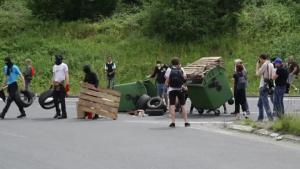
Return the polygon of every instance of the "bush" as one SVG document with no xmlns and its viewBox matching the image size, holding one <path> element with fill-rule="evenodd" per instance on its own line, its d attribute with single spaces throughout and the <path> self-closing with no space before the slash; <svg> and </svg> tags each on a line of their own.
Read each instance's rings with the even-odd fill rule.
<svg viewBox="0 0 300 169">
<path fill-rule="evenodd" d="M 279 119 L 273 124 L 272 129 L 278 132 L 280 132 L 292 134 L 299 135 L 300 137 L 300 116 L 294 115 L 289 115 L 284 117 L 280 119 Z"/>
<path fill-rule="evenodd" d="M 33 14 L 39 16 L 40 18 L 47 19 L 71 20 L 75 20 L 83 18 L 89 18 L 93 19 L 98 17 L 101 15 L 105 16 L 109 16 L 112 14 L 116 7 L 117 3 L 118 0 L 66 0 L 28 0 L 28 4 L 29 8 L 33 11 Z"/>
<path fill-rule="evenodd" d="M 197 40 L 201 39 L 205 36 L 211 35 L 216 33 L 220 33 L 224 32 L 228 30 L 228 26 L 230 25 L 230 28 L 235 27 L 236 23 L 236 17 L 235 12 L 239 11 L 241 7 L 241 1 L 233 0 L 235 1 L 210 0 L 212 1 L 202 0 L 192 0 L 188 1 L 176 0 L 157 0 L 151 5 L 149 17 L 148 19 L 146 32 L 153 34 L 158 34 L 162 36 L 169 41 L 184 41 Z"/>
<path fill-rule="evenodd" d="M 0 26 L 1 24 L 0 31 L 0 35 L 3 37 L 7 36 L 11 36 L 19 33 L 24 30 L 28 22 L 31 15 L 30 10 L 27 9 L 24 5 L 22 1 L 6 1 L 2 0 L 1 2 L 0 0 Z"/>
<path fill-rule="evenodd" d="M 254 37 L 264 37 L 268 36 L 275 37 L 279 35 L 283 32 L 286 32 L 294 30 L 297 23 L 296 14 L 294 9 L 287 6 L 281 3 L 277 3 L 273 1 L 269 1 L 265 0 L 265 2 L 260 4 L 250 4 L 246 6 L 241 15 L 239 19 L 240 27 L 240 32 L 249 36 Z"/>
</svg>

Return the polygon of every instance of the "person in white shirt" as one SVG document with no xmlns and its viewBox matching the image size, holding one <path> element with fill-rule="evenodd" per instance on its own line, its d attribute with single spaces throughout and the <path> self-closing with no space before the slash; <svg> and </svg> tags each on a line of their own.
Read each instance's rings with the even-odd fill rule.
<svg viewBox="0 0 300 169">
<path fill-rule="evenodd" d="M 171 67 L 167 69 L 166 74 L 165 72 L 166 82 L 165 81 L 167 87 L 168 85 L 169 101 L 170 106 L 169 110 L 171 115 L 172 121 L 172 123 L 168 126 L 174 129 L 175 125 L 175 121 L 176 115 L 175 109 L 176 101 L 177 98 L 182 110 L 182 114 L 185 122 L 185 127 L 189 127 L 191 123 L 188 123 L 187 114 L 187 112 L 185 108 L 185 104 L 186 100 L 183 89 L 185 81 L 186 81 L 187 77 L 185 73 L 183 68 L 181 68 L 179 58 L 176 57 L 171 60 Z"/>
<path fill-rule="evenodd" d="M 52 79 L 54 91 L 53 95 L 56 111 L 54 118 L 61 119 L 63 119 L 67 118 L 66 106 L 65 102 L 65 98 L 69 89 L 69 77 L 68 68 L 67 64 L 63 63 L 63 59 L 62 55 L 56 55 L 55 58 L 55 64 L 53 67 L 53 79 Z M 59 103 L 61 103 L 61 109 L 60 111 Z M 61 113 L 62 111 L 62 115 Z"/>
<path fill-rule="evenodd" d="M 261 77 L 260 81 L 259 90 L 259 97 L 258 104 L 259 112 L 258 121 L 263 121 L 264 117 L 264 110 L 265 110 L 268 117 L 269 121 L 273 121 L 273 117 L 269 103 L 268 96 L 272 87 L 273 83 L 274 85 L 272 78 L 274 74 L 274 67 L 272 63 L 270 61 L 268 55 L 264 54 L 262 54 L 259 56 L 259 60 L 256 67 L 256 75 Z"/>
</svg>

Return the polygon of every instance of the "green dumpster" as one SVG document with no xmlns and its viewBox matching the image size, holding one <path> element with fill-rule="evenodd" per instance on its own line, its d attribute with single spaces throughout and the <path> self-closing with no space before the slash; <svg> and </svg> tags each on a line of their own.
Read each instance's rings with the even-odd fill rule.
<svg viewBox="0 0 300 169">
<path fill-rule="evenodd" d="M 188 81 L 187 85 L 188 89 L 188 94 L 190 99 L 192 103 L 197 109 L 201 109 L 216 110 L 228 101 L 232 101 L 233 95 L 229 85 L 229 83 L 226 77 L 225 73 L 225 69 L 219 66 L 217 66 L 212 69 L 206 72 L 201 80 L 194 80 Z"/>
<path fill-rule="evenodd" d="M 157 89 L 155 84 L 150 80 L 146 80 L 144 81 L 143 82 L 144 86 L 145 85 L 147 92 L 147 93 L 150 97 L 154 97 L 158 96 L 157 93 Z"/>
<path fill-rule="evenodd" d="M 136 103 L 139 97 L 144 94 L 147 94 L 147 90 L 143 82 L 138 81 L 138 82 L 122 84 L 118 85 L 117 85 L 113 88 L 121 93 L 121 97 L 120 102 L 119 111 L 122 112 L 133 110 L 137 109 L 136 108 Z"/>
</svg>

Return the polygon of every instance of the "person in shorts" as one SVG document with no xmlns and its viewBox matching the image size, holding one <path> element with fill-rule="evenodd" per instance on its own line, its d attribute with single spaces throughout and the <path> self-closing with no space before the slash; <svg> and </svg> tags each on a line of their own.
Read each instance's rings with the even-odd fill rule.
<svg viewBox="0 0 300 169">
<path fill-rule="evenodd" d="M 185 73 L 183 68 L 180 66 L 180 62 L 179 58 L 176 57 L 171 60 L 171 64 L 170 68 L 168 68 L 165 74 L 166 82 L 165 82 L 168 87 L 168 91 L 170 104 L 169 111 L 171 115 L 172 121 L 169 127 L 174 128 L 175 126 L 176 111 L 175 113 L 176 105 L 176 99 L 178 99 L 179 104 L 180 104 L 185 124 L 185 127 L 189 127 L 191 123 L 188 123 L 187 112 L 185 108 L 186 98 L 185 100 L 185 95 L 183 89 L 184 84 L 187 78 L 186 73 Z"/>
</svg>

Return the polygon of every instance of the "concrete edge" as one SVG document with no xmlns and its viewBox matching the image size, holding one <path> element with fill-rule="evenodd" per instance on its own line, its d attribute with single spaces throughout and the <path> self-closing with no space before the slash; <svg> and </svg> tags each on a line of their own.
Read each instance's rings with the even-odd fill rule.
<svg viewBox="0 0 300 169">
<path fill-rule="evenodd" d="M 269 137 L 275 139 L 277 141 L 286 140 L 284 141 L 289 141 L 293 142 L 298 143 L 300 144 L 300 137 L 298 136 L 287 134 L 282 134 L 274 132 L 269 130 L 263 129 L 257 129 L 250 126 L 238 124 L 229 124 L 227 127 L 227 129 L 233 130 L 246 133 L 249 133 L 261 136 Z"/>
</svg>

